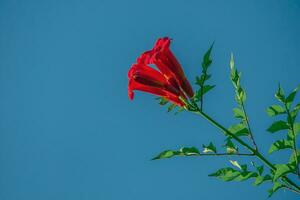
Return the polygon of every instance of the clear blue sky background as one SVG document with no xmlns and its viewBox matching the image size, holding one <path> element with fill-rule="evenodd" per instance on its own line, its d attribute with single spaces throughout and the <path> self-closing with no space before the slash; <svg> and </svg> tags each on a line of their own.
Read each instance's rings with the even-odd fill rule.
<svg viewBox="0 0 300 200">
<path fill-rule="evenodd" d="M 149 161 L 153 156 L 162 150 L 184 146 L 201 146 L 211 141 L 221 145 L 224 139 L 218 131 L 201 118 L 188 113 L 177 115 L 169 114 L 155 102 L 153 96 L 137 93 L 134 101 L 130 102 L 127 97 L 127 71 L 140 53 L 151 48 L 157 37 L 168 36 L 173 38 L 172 49 L 184 67 L 187 77 L 193 82 L 195 75 L 199 74 L 202 55 L 214 40 L 216 45 L 213 51 L 212 82 L 218 86 L 206 97 L 205 110 L 226 126 L 236 123 L 232 116 L 232 109 L 235 105 L 233 97 L 234 93 L 229 78 L 228 64 L 230 52 L 235 54 L 237 67 L 243 72 L 243 84 L 248 92 L 247 108 L 258 145 L 266 153 L 271 142 L 276 139 L 265 131 L 271 122 L 264 110 L 270 104 L 275 102 L 273 95 L 279 81 L 289 91 L 299 84 L 300 50 L 300 0 L 252 1 L 217 1 L 213 0 L 171 1 L 142 1 L 138 0 L 124 1 L 102 0 L 73 1 L 59 0 L 52 1 L 40 0 L 14 1 L 1 0 L 0 5 L 0 199 L 7 200 L 101 200 L 134 200 L 225 199 L 238 200 L 267 199 L 266 191 L 271 185 L 267 184 L 258 188 L 251 186 L 251 182 L 237 183 L 224 183 L 206 175 L 221 167 L 229 165 L 228 158 L 179 158 L 156 161 Z M 297 196 L 287 191 L 282 191 L 274 195 L 273 200 L 297 200 Z M 269 157 L 274 163 L 285 161 L 284 154 L 275 154 Z"/>
</svg>

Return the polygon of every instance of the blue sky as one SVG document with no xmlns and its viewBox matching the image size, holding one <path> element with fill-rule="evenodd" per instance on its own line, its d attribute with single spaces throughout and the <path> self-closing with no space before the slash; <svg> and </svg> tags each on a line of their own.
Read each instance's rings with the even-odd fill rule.
<svg viewBox="0 0 300 200">
<path fill-rule="evenodd" d="M 71 200 L 92 199 L 114 200 L 221 199 L 267 199 L 268 184 L 258 187 L 251 186 L 251 182 L 235 183 L 225 183 L 206 176 L 218 168 L 229 165 L 228 158 L 179 158 L 155 161 L 149 159 L 162 150 L 190 146 L 200 147 L 212 141 L 221 146 L 224 139 L 219 131 L 197 116 L 187 113 L 174 116 L 158 105 L 152 95 L 137 93 L 133 103 L 127 99 L 127 71 L 140 53 L 151 48 L 157 37 L 168 36 L 173 38 L 172 48 L 182 65 L 191 83 L 199 73 L 202 56 L 214 40 L 212 75 L 211 83 L 218 85 L 206 98 L 205 110 L 222 124 L 227 127 L 236 122 L 232 116 L 232 109 L 235 105 L 233 89 L 229 80 L 229 69 L 228 65 L 230 53 L 234 53 L 237 67 L 242 73 L 242 82 L 247 92 L 247 109 L 257 142 L 263 152 L 267 152 L 270 143 L 280 136 L 269 135 L 265 130 L 272 121 L 267 116 L 264 109 L 274 102 L 274 92 L 279 81 L 286 90 L 291 90 L 299 84 L 300 50 L 300 0 L 279 1 L 218 1 L 214 0 L 188 1 L 143 1 L 133 0 L 125 1 L 101 0 L 73 1 L 1 0 L 0 5 L 0 192 L 0 199 L 11 200 L 29 199 L 34 200 Z M 273 200 L 297 200 L 297 196 L 287 191 L 281 191 L 274 195 Z M 270 160 L 280 163 L 285 160 L 285 154 L 270 155 Z"/>
</svg>

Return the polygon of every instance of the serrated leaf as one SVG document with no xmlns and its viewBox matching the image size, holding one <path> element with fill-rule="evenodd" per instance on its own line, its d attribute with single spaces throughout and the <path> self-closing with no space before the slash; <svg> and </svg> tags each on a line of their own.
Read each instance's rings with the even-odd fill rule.
<svg viewBox="0 0 300 200">
<path fill-rule="evenodd" d="M 242 169 L 242 168 L 237 161 L 229 160 L 232 165 L 240 169 L 241 171 Z"/>
<path fill-rule="evenodd" d="M 276 116 L 277 115 L 286 113 L 285 109 L 281 106 L 279 105 L 273 105 L 268 108 L 267 109 L 267 114 L 272 117 L 272 116 Z"/>
<path fill-rule="evenodd" d="M 152 159 L 153 160 L 168 158 L 171 158 L 172 157 L 180 154 L 180 152 L 171 150 L 167 150 L 160 153 L 160 154 Z"/>
<path fill-rule="evenodd" d="M 217 153 L 216 147 L 214 146 L 212 142 L 210 142 L 209 145 L 205 146 L 207 145 L 203 145 L 204 151 L 203 149 L 203 153 Z"/>
<path fill-rule="evenodd" d="M 281 139 L 283 140 L 279 140 L 273 143 L 270 148 L 268 153 L 270 154 L 276 151 L 278 151 L 282 149 L 291 148 L 292 150 L 293 146 L 293 142 L 289 140 L 287 140 Z"/>
<path fill-rule="evenodd" d="M 278 131 L 283 130 L 289 129 L 289 128 L 288 124 L 284 121 L 280 120 L 281 121 L 277 121 L 272 124 L 267 130 L 268 131 L 272 133 L 274 133 Z"/>
<path fill-rule="evenodd" d="M 261 184 L 266 181 L 271 181 L 272 179 L 273 178 L 269 175 L 265 175 L 267 176 L 257 176 L 254 183 L 252 184 L 256 186 L 257 186 Z"/>
<path fill-rule="evenodd" d="M 275 181 L 279 178 L 287 174 L 288 173 L 292 172 L 294 170 L 293 166 L 286 164 L 277 164 L 275 166 L 276 168 L 275 173 L 273 179 L 273 181 Z"/>
<path fill-rule="evenodd" d="M 284 186 L 280 183 L 278 182 L 275 182 L 272 188 L 268 190 L 269 194 L 269 198 L 270 197 L 279 189 L 283 187 Z"/>
<path fill-rule="evenodd" d="M 242 119 L 246 119 L 246 117 L 243 111 L 241 111 L 243 110 L 239 108 L 235 108 L 233 109 L 234 115 L 234 117 L 237 118 Z"/>
<path fill-rule="evenodd" d="M 234 125 L 228 128 L 228 131 L 237 136 L 247 136 L 249 135 L 249 131 L 245 124 L 241 123 L 238 123 L 240 124 Z"/>
<path fill-rule="evenodd" d="M 200 155 L 200 154 L 199 150 L 195 147 L 184 147 L 180 149 L 180 152 L 184 155 L 188 156 L 195 155 Z"/>
</svg>

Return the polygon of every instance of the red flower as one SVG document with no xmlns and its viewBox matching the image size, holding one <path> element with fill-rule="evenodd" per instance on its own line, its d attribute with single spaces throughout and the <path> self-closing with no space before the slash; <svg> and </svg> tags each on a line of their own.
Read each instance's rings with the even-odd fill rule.
<svg viewBox="0 0 300 200">
<path fill-rule="evenodd" d="M 143 63 L 148 65 L 149 64 L 153 64 L 157 66 L 157 67 L 166 78 L 171 85 L 181 91 L 191 98 L 194 94 L 193 90 L 189 82 L 186 77 L 182 68 L 178 61 L 172 52 L 169 47 L 171 42 L 171 39 L 167 37 L 163 38 L 158 39 L 154 46 L 152 50 L 144 52 L 137 60 L 137 62 Z"/>
<path fill-rule="evenodd" d="M 181 107 L 186 104 L 181 100 L 188 98 L 185 96 L 192 97 L 194 93 L 190 84 L 186 78 L 181 66 L 169 48 L 170 44 L 170 39 L 166 37 L 157 40 L 152 50 L 144 52 L 137 60 L 137 63 L 132 65 L 128 73 L 129 82 L 128 89 L 128 94 L 130 99 L 133 99 L 134 95 L 133 90 L 138 90 L 150 93 L 159 96 L 163 97 Z M 153 63 L 160 70 L 158 71 L 148 66 Z"/>
<path fill-rule="evenodd" d="M 130 69 L 128 73 L 129 82 L 128 89 L 128 94 L 130 99 L 132 100 L 134 96 L 133 90 L 138 90 L 150 93 L 159 96 L 163 97 L 174 103 L 179 106 L 184 106 L 184 102 L 180 99 L 180 92 L 175 88 L 167 82 L 166 78 L 158 71 L 144 64 L 140 63 L 136 64 L 133 64 Z"/>
</svg>

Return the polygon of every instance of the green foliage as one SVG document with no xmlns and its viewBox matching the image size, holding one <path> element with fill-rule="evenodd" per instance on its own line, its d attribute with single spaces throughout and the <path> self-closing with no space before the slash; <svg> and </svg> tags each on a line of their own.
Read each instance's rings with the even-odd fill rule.
<svg viewBox="0 0 300 200">
<path fill-rule="evenodd" d="M 156 160 L 160 159 L 171 158 L 175 156 L 199 156 L 200 154 L 199 150 L 195 147 L 184 147 L 179 150 L 180 151 L 174 150 L 166 150 L 162 152 L 158 155 L 153 158 L 152 160 Z"/>
<path fill-rule="evenodd" d="M 170 158 L 176 155 L 179 155 L 179 152 L 177 151 L 170 150 L 166 150 L 162 152 L 157 156 L 152 159 L 153 160 L 162 159 L 166 158 Z"/>
<path fill-rule="evenodd" d="M 277 91 L 275 94 L 276 99 L 283 103 L 285 103 L 285 95 L 283 90 L 281 86 L 280 85 L 279 83 Z"/>
<path fill-rule="evenodd" d="M 202 64 L 202 68 L 205 72 L 211 64 L 212 63 L 211 54 L 211 53 L 214 43 L 213 43 L 205 54 L 204 53 Z"/>
<path fill-rule="evenodd" d="M 243 181 L 247 180 L 251 178 L 254 178 L 258 176 L 258 173 L 247 170 L 247 165 L 241 165 L 236 161 L 230 161 L 232 165 L 234 165 L 237 169 L 232 168 L 230 167 L 222 168 L 211 174 L 208 176 L 215 177 L 216 177 L 221 180 L 226 181 Z"/>
<path fill-rule="evenodd" d="M 293 102 L 296 95 L 300 87 L 300 85 L 296 87 L 287 97 L 285 101 L 286 104 L 289 109 L 290 107 L 292 102 Z"/>
<path fill-rule="evenodd" d="M 281 140 L 279 140 L 273 143 L 270 148 L 269 151 L 270 154 L 276 151 L 278 151 L 284 149 L 290 148 L 291 150 L 293 147 L 293 142 L 291 140 L 287 140 L 283 139 Z"/>
<path fill-rule="evenodd" d="M 295 154 L 296 154 L 294 151 L 290 157 L 289 162 L 288 164 L 294 166 L 295 169 L 296 167 L 296 159 L 295 161 L 296 157 Z M 300 160 L 300 150 L 298 150 L 297 153 L 297 159 Z"/>
<path fill-rule="evenodd" d="M 272 188 L 268 190 L 269 194 L 269 198 L 270 197 L 277 191 L 284 186 L 279 182 L 274 182 L 273 187 Z"/>
<path fill-rule="evenodd" d="M 201 108 L 202 110 L 203 100 L 203 96 L 215 87 L 215 85 L 212 85 L 206 84 L 206 81 L 210 79 L 211 75 L 209 74 L 208 73 L 208 69 L 212 62 L 211 56 L 211 52 L 213 47 L 213 43 L 208 50 L 204 55 L 202 61 L 202 70 L 201 75 L 196 77 L 196 82 L 195 82 L 199 87 L 199 88 L 195 93 L 194 97 L 192 99 L 195 103 L 200 102 L 201 104 Z"/>
<path fill-rule="evenodd" d="M 258 176 L 257 176 L 254 183 L 252 184 L 255 186 L 257 186 L 261 184 L 266 181 L 271 181 L 272 179 L 273 178 L 269 175 L 261 176 L 262 175 Z"/>
<path fill-rule="evenodd" d="M 279 178 L 285 175 L 294 171 L 295 169 L 293 165 L 287 164 L 279 164 L 275 165 L 276 169 L 274 174 L 273 181 L 275 181 Z"/>
<path fill-rule="evenodd" d="M 268 108 L 267 109 L 267 114 L 272 117 L 273 116 L 279 115 L 281 114 L 285 114 L 286 112 L 284 108 L 282 106 L 278 105 L 273 105 Z"/>
<path fill-rule="evenodd" d="M 231 70 L 230 74 L 230 78 L 235 89 L 235 94 L 236 92 L 235 98 L 237 102 L 239 105 L 244 104 L 242 103 L 246 101 L 246 94 L 243 88 L 241 87 L 240 82 L 241 75 L 235 67 L 233 54 L 231 54 L 230 63 L 230 70 Z"/>
<path fill-rule="evenodd" d="M 245 120 L 246 118 L 245 114 L 242 109 L 238 108 L 234 108 L 233 110 L 234 114 L 234 117 L 240 119 Z"/>
<path fill-rule="evenodd" d="M 249 135 L 249 131 L 247 127 L 244 123 L 240 123 L 229 127 L 228 130 L 228 131 L 237 136 L 247 136 Z"/>
<path fill-rule="evenodd" d="M 203 149 L 203 153 L 217 153 L 217 150 L 215 146 L 211 141 L 209 144 L 210 145 L 203 145 L 204 151 Z"/>
<path fill-rule="evenodd" d="M 268 131 L 272 133 L 273 133 L 283 130 L 289 129 L 289 124 L 288 126 L 287 122 L 280 120 L 281 121 L 277 121 L 272 124 L 267 130 Z"/>
</svg>

